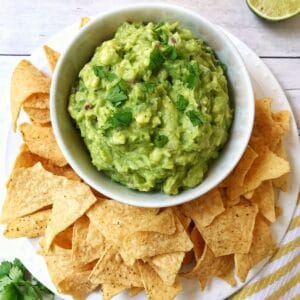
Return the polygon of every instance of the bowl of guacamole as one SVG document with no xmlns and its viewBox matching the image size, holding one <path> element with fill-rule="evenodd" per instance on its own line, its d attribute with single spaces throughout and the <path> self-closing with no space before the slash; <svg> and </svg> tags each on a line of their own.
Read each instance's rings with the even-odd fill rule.
<svg viewBox="0 0 300 300">
<path fill-rule="evenodd" d="M 116 10 L 96 18 L 80 32 L 62 57 L 52 84 L 51 114 L 54 131 L 61 149 L 72 167 L 90 185 L 104 195 L 129 204 L 153 207 L 174 205 L 194 199 L 217 185 L 234 167 L 240 158 L 246 146 L 252 129 L 254 104 L 250 81 L 244 66 L 235 48 L 217 28 L 201 17 L 187 10 L 173 6 L 157 4 L 153 5 L 138 5 Z"/>
</svg>

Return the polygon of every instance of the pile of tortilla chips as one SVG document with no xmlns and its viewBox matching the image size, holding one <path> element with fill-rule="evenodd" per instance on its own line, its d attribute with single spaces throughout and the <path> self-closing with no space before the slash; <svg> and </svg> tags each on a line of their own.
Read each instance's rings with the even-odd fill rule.
<svg viewBox="0 0 300 300">
<path fill-rule="evenodd" d="M 131 297 L 144 290 L 149 299 L 165 300 L 172 299 L 181 291 L 180 277 L 197 280 L 202 291 L 213 277 L 219 277 L 234 287 L 236 283 L 235 273 L 244 282 L 250 269 L 275 250 L 270 228 L 278 215 L 275 187 L 287 192 L 289 167 L 282 141 L 283 136 L 289 131 L 289 115 L 287 111 L 271 112 L 271 99 L 256 100 L 255 124 L 250 142 L 241 160 L 231 174 L 217 187 L 202 197 L 183 205 L 162 209 L 133 207 L 108 199 L 93 190 L 79 178 L 65 160 L 56 143 L 49 118 L 49 91 L 50 79 L 24 59 L 15 69 L 12 79 L 11 103 L 14 128 L 21 108 L 27 113 L 32 122 L 19 125 L 24 140 L 7 185 L 7 193 L 0 220 L 6 227 L 4 234 L 8 238 L 29 237 L 40 237 L 38 253 L 44 256 L 52 280 L 61 293 L 71 294 L 76 299 L 85 299 L 90 292 L 101 289 L 104 299 L 109 299 L 126 289 Z M 59 54 L 47 46 L 44 50 L 53 69 Z"/>
</svg>

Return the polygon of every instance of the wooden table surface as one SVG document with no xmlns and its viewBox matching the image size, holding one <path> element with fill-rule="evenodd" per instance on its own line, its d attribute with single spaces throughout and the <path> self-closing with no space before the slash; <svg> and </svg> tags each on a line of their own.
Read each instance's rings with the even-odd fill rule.
<svg viewBox="0 0 300 300">
<path fill-rule="evenodd" d="M 284 89 L 296 116 L 299 129 L 300 127 L 300 15 L 282 22 L 267 22 L 254 15 L 248 8 L 244 0 L 175 0 L 163 2 L 178 4 L 191 9 L 225 28 L 244 42 L 260 56 L 273 72 Z M 37 0 L 24 1 L 18 0 L 0 0 L 0 96 L 3 96 L 3 92 L 8 83 L 10 72 L 20 59 L 31 54 L 36 47 L 44 43 L 53 35 L 66 26 L 72 24 L 82 16 L 94 15 L 105 10 L 121 5 L 142 2 L 135 0 L 72 0 L 68 1 L 54 0 L 49 1 Z"/>
</svg>

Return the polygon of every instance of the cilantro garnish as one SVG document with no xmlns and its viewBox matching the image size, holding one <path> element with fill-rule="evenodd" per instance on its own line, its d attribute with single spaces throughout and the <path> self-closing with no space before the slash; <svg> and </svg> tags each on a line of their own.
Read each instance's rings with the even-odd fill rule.
<svg viewBox="0 0 300 300">
<path fill-rule="evenodd" d="M 175 46 L 168 46 L 163 52 L 164 57 L 167 59 L 171 60 L 175 60 L 177 57 L 177 51 Z"/>
<path fill-rule="evenodd" d="M 106 99 L 111 102 L 113 106 L 117 106 L 117 107 L 123 104 L 128 98 L 128 84 L 123 80 L 122 80 L 108 90 L 107 94 Z"/>
<path fill-rule="evenodd" d="M 93 66 L 93 70 L 95 75 L 98 77 L 102 79 L 105 79 L 109 81 L 112 81 L 117 78 L 117 75 L 110 71 L 109 72 L 109 68 L 104 66 Z"/>
<path fill-rule="evenodd" d="M 169 140 L 167 136 L 163 135 L 159 135 L 155 137 L 154 142 L 155 146 L 159 148 L 161 148 L 167 144 Z"/>
<path fill-rule="evenodd" d="M 0 299 L 7 300 L 43 300 L 45 296 L 52 297 L 49 299 L 54 299 L 53 293 L 50 291 L 33 277 L 28 275 L 27 271 L 19 259 L 15 259 L 12 263 L 5 261 L 0 264 Z"/>
<path fill-rule="evenodd" d="M 175 103 L 176 109 L 181 112 L 183 112 L 186 108 L 188 104 L 188 100 L 184 98 L 184 96 L 180 94 L 177 97 L 177 99 Z"/>
<path fill-rule="evenodd" d="M 186 78 L 187 87 L 190 89 L 192 89 L 196 87 L 198 81 L 199 75 L 199 68 L 197 63 L 191 63 L 188 65 L 188 69 L 189 73 Z"/>
<path fill-rule="evenodd" d="M 155 71 L 163 64 L 165 60 L 164 56 L 162 52 L 159 48 L 154 48 L 152 52 L 150 54 L 150 58 L 149 69 L 153 71 Z"/>
<path fill-rule="evenodd" d="M 191 110 L 186 113 L 186 114 L 189 118 L 193 126 L 197 126 L 204 123 L 204 117 L 201 112 L 193 110 Z"/>
<path fill-rule="evenodd" d="M 109 125 L 113 128 L 120 127 L 129 126 L 132 121 L 133 116 L 131 111 L 118 111 L 120 112 L 115 112 L 112 116 L 108 118 L 108 121 Z"/>
<path fill-rule="evenodd" d="M 166 31 L 161 27 L 165 24 L 163 23 L 159 23 L 161 24 L 158 24 L 154 30 L 154 38 L 158 40 L 159 42 L 163 44 L 167 44 L 168 42 L 168 35 Z"/>
</svg>

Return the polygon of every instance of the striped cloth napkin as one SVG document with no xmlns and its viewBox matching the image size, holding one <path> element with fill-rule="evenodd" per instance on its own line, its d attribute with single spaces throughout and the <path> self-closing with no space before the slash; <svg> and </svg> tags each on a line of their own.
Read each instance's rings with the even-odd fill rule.
<svg viewBox="0 0 300 300">
<path fill-rule="evenodd" d="M 262 299 L 267 300 L 293 300 L 300 299 L 300 197 L 299 197 L 295 213 L 288 230 L 277 251 L 274 255 L 258 275 L 253 278 L 245 287 L 228 299 L 232 300 L 258 300 Z"/>
</svg>

